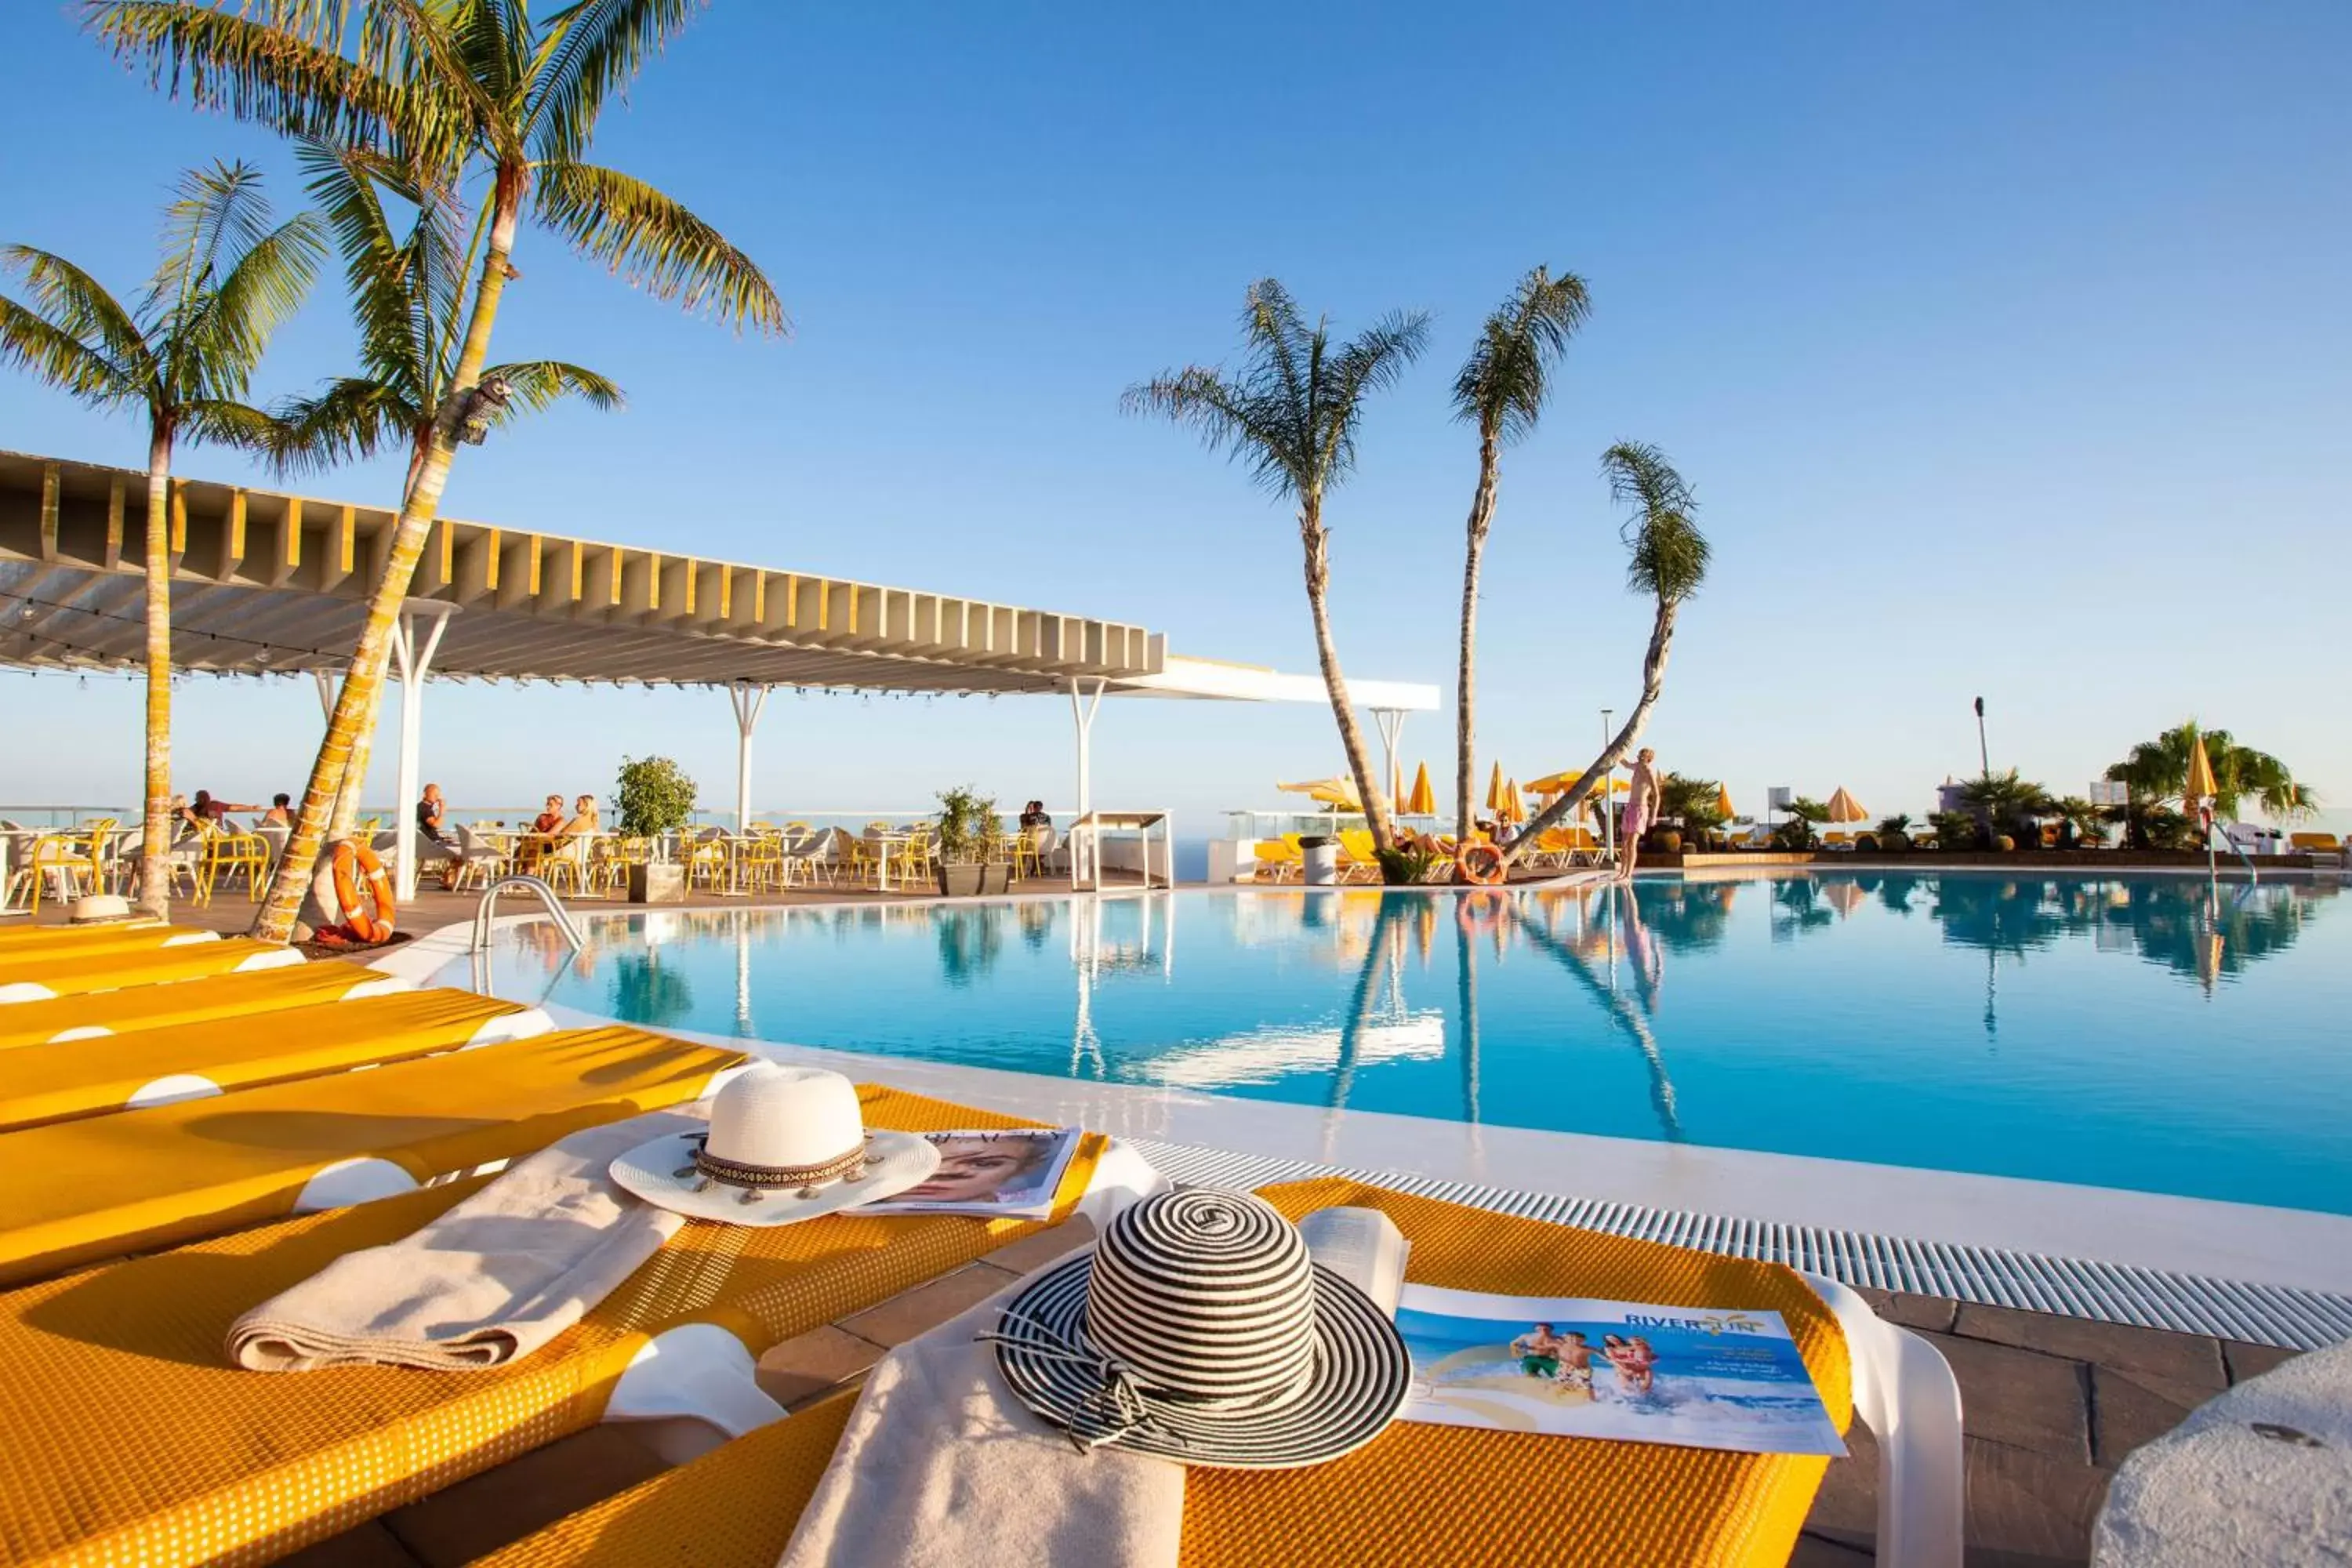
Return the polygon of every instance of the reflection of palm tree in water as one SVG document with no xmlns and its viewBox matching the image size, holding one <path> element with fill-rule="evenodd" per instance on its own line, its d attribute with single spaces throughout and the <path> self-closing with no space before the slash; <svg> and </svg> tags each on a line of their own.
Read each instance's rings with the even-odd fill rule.
<svg viewBox="0 0 2352 1568">
<path fill-rule="evenodd" d="M 1397 941 L 1405 933 L 1400 922 L 1404 910 L 1401 900 L 1423 895 L 1382 893 L 1380 900 L 1347 1013 L 1341 1021 L 1339 1055 L 1329 1101 L 1331 1110 L 1344 1110 L 1360 1061 L 1362 1033 L 1370 1025 L 1373 1005 L 1381 988 L 1377 981 L 1384 970 L 1393 970 L 1401 962 Z"/>
<path fill-rule="evenodd" d="M 662 968 L 658 945 L 640 952 L 618 955 L 614 976 L 613 1008 L 614 1016 L 629 1023 L 656 1025 L 672 1023 L 690 1016 L 693 1006 L 691 989 L 683 973 Z"/>
<path fill-rule="evenodd" d="M 1575 948 L 1528 918 L 1516 899 L 1508 906 L 1511 919 L 1534 947 L 1557 960 L 1640 1050 L 1648 1068 L 1651 1101 L 1663 1134 L 1669 1142 L 1683 1142 L 1685 1136 L 1679 1123 L 1675 1091 L 1647 1020 L 1624 997 L 1592 973 L 1589 962 Z M 1658 976 L 1654 978 L 1650 987 L 1654 996 Z"/>
</svg>

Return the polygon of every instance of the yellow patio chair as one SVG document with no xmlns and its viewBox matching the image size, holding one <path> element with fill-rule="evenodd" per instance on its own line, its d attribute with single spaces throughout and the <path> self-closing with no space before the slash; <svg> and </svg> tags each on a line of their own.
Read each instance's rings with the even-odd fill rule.
<svg viewBox="0 0 2352 1568">
<path fill-rule="evenodd" d="M 0 1285 L 13 1283 L 132 1251 L 152 1249 L 298 1213 L 378 1197 L 540 1149 L 580 1128 L 704 1097 L 716 1076 L 741 1060 L 740 1055 L 614 1026 L 549 1035 L 326 1078 L 309 1079 L 24 1130 L 0 1137 Z"/>
<path fill-rule="evenodd" d="M 0 1058 L 9 1092 L 0 1103 L 0 1132 L 281 1082 L 549 1032 L 553 1023 L 540 1010 L 456 990 L 434 989 L 137 1031 L 94 1049 L 85 1039 L 17 1047 Z"/>
<path fill-rule="evenodd" d="M 1354 1568 L 1404 1560 L 1468 1563 L 1763 1563 L 1787 1561 L 1829 1464 L 1825 1458 L 1715 1452 L 1653 1444 L 1611 1445 L 1609 1485 L 1549 1490 L 1537 1509 L 1491 1506 L 1523 1482 L 1533 1456 L 1554 1453 L 1558 1439 L 1401 1420 L 1358 1453 L 1333 1464 L 1276 1472 L 1193 1468 L 1185 1479 L 1180 1557 L 1191 1564 L 1284 1563 L 1285 1568 Z M 1835 1309 L 1794 1272 L 1782 1267 L 1507 1215 L 1328 1177 L 1264 1187 L 1259 1194 L 1294 1219 L 1325 1206 L 1381 1209 L 1412 1243 L 1407 1276 L 1416 1282 L 1493 1294 L 1597 1297 L 1686 1308 L 1776 1310 L 1783 1317 L 1833 1422 L 1843 1431 L 1853 1415 L 1853 1365 Z M 690 1561 L 698 1568 L 772 1568 L 817 1487 L 856 1395 L 845 1392 L 641 1483 L 477 1561 L 473 1568 L 607 1568 Z M 1654 1506 L 1626 1508 L 1627 1496 L 1648 1498 Z"/>
<path fill-rule="evenodd" d="M 244 875 L 249 902 L 257 900 L 273 857 L 268 842 L 257 834 L 216 830 L 207 836 L 198 875 L 198 904 L 207 906 L 220 880 Z"/>
<path fill-rule="evenodd" d="M 302 964 L 303 955 L 291 948 L 240 938 L 142 951 L 97 952 L 39 960 L 0 957 L 0 1005 L 43 1001 L 50 998 Z"/>
<path fill-rule="evenodd" d="M 645 1268 L 548 1346 L 503 1366 L 446 1374 L 371 1366 L 280 1376 L 232 1368 L 221 1349 L 236 1317 L 349 1252 L 403 1237 L 478 1190 L 488 1178 L 474 1178 L 266 1226 L 0 1294 L 0 1363 L 10 1369 L 8 1398 L 0 1401 L 0 1524 L 8 1561 L 265 1563 L 592 1425 L 664 1359 L 656 1346 L 734 1338 L 745 1363 L 775 1344 L 882 1301 L 1042 1230 L 1047 1223 L 937 1215 L 876 1217 L 846 1212 L 793 1225 L 750 1229 L 690 1220 Z M 983 1110 L 862 1085 L 866 1125 L 908 1131 L 1030 1125 Z M 1062 1182 L 1055 1218 L 1066 1217 L 1094 1184 L 1106 1141 L 1088 1134 Z"/>
<path fill-rule="evenodd" d="M 2299 831 L 2289 834 L 2289 842 L 2292 849 L 2297 852 L 2309 853 L 2337 854 L 2342 852 L 2342 845 L 2337 836 L 2331 832 Z"/>
<path fill-rule="evenodd" d="M 1254 851 L 1255 875 L 1256 880 L 1276 882 L 1295 879 L 1303 872 L 1302 854 L 1296 843 L 1285 838 L 1257 839 Z"/>
<path fill-rule="evenodd" d="M 1377 882 L 1381 879 L 1381 871 L 1378 862 L 1374 837 L 1369 829 L 1343 829 L 1339 834 L 1339 874 L 1341 880 Z"/>
<path fill-rule="evenodd" d="M 0 1007 L 0 1051 L 28 1045 L 121 1035 L 217 1018 L 257 1019 L 280 1010 L 368 997 L 413 988 L 413 983 L 347 962 L 299 965 L 26 1002 Z"/>
<path fill-rule="evenodd" d="M 88 851 L 77 836 L 68 833 L 48 833 L 35 837 L 22 865 L 12 873 L 6 901 L 12 907 L 21 900 L 37 915 L 46 886 L 54 901 L 68 905 L 96 886 Z"/>
</svg>

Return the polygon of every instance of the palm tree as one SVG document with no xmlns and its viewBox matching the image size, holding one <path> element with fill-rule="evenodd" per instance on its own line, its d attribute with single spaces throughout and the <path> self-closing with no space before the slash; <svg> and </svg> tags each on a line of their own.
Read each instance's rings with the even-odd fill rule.
<svg viewBox="0 0 2352 1568">
<path fill-rule="evenodd" d="M 1618 443 L 1604 452 L 1601 467 L 1613 500 L 1636 508 L 1620 530 L 1629 552 L 1628 584 L 1631 591 L 1651 595 L 1655 604 L 1653 631 L 1644 658 L 1642 695 L 1622 727 L 1585 770 L 1579 784 L 1536 815 L 1503 853 L 1506 866 L 1517 859 L 1543 832 L 1578 810 L 1594 787 L 1616 767 L 1638 740 L 1660 696 L 1679 608 L 1704 581 L 1711 549 L 1695 521 L 1696 499 L 1689 487 L 1659 448 L 1640 443 Z"/>
<path fill-rule="evenodd" d="M 311 395 L 286 399 L 273 412 L 280 426 L 275 458 L 281 471 L 302 472 L 406 447 L 406 486 L 413 486 L 431 453 L 434 414 L 454 389 L 454 363 L 467 291 L 458 210 L 443 191 L 418 182 L 398 160 L 305 138 L 296 151 L 311 197 L 326 218 L 341 258 L 359 342 L 361 365 L 355 374 L 329 380 Z M 512 395 L 492 422 L 499 426 L 571 394 L 602 410 L 624 405 L 619 386 L 595 372 L 558 360 L 508 363 L 484 369 L 481 379 L 507 384 Z M 357 815 L 373 738 L 373 726 L 360 731 L 345 766 L 325 834 L 330 840 L 349 835 Z M 384 203 L 387 192 L 409 217 L 404 232 Z"/>
<path fill-rule="evenodd" d="M 1467 843 L 1472 832 L 1475 759 L 1475 658 L 1476 610 L 1483 551 L 1496 506 L 1500 449 L 1533 432 L 1551 386 L 1551 372 L 1590 310 L 1585 284 L 1571 273 L 1554 278 L 1540 265 L 1520 279 L 1511 298 L 1488 317 L 1454 385 L 1457 417 L 1477 427 L 1480 470 L 1468 517 L 1458 661 L 1456 803 L 1456 837 Z"/>
<path fill-rule="evenodd" d="M 1128 412 L 1162 415 L 1198 432 L 1207 446 L 1245 463 L 1259 484 L 1294 502 L 1304 554 L 1305 581 L 1323 679 L 1376 848 L 1386 853 L 1395 847 L 1389 803 L 1349 700 L 1328 618 L 1328 536 L 1323 519 L 1324 497 L 1352 470 L 1364 398 L 1392 384 L 1425 344 L 1428 320 L 1424 312 L 1393 312 L 1343 345 L 1332 344 L 1328 316 L 1309 326 L 1281 283 L 1269 278 L 1251 285 L 1242 318 L 1246 363 L 1232 376 L 1215 367 L 1188 366 L 1129 388 L 1121 403 Z"/>
<path fill-rule="evenodd" d="M 2295 781 L 2288 766 L 2275 756 L 2237 743 L 2227 730 L 2201 730 L 2192 719 L 2152 740 L 2135 744 L 2125 760 L 2110 766 L 2105 774 L 2109 781 L 2126 784 L 2135 799 L 2180 800 L 2185 809 L 2192 805 L 2183 799 L 2191 752 L 2201 734 L 2217 788 L 2214 803 L 2219 816 L 2236 817 L 2243 800 L 2251 795 L 2270 816 L 2293 819 L 2309 816 L 2320 804 L 2315 790 Z"/>
<path fill-rule="evenodd" d="M 1965 808 L 1973 813 L 1987 833 L 1993 835 L 2018 835 L 2022 830 L 2031 830 L 2035 819 L 2056 815 L 2056 803 L 2042 784 L 2022 779 L 2016 768 L 1999 773 L 1986 773 L 1963 784 L 1958 796 Z"/>
<path fill-rule="evenodd" d="M 583 161 L 602 110 L 700 7 L 698 0 L 577 0 L 539 21 L 521 0 L 88 0 L 95 29 L 119 57 L 144 66 L 165 90 L 278 130 L 402 163 L 420 186 L 455 194 L 473 176 L 482 194 L 467 254 L 479 254 L 445 395 L 434 409 L 425 456 L 406 487 L 392 544 L 285 850 L 253 929 L 257 937 L 286 940 L 359 737 L 373 728 L 394 620 L 407 593 L 459 440 L 478 440 L 514 389 L 486 376 L 489 343 L 525 213 L 648 293 L 766 332 L 786 331 L 785 314 L 771 285 L 751 260 L 673 198 L 628 174 Z"/>
<path fill-rule="evenodd" d="M 325 252 L 319 220 L 306 213 L 273 228 L 260 174 L 245 163 L 217 163 L 184 174 L 166 214 L 163 258 L 135 307 L 127 310 L 87 272 L 54 254 L 19 244 L 0 250 L 0 267 L 22 278 L 30 304 L 0 297 L 0 356 L 89 405 L 144 409 L 149 433 L 145 542 L 146 689 L 143 825 L 138 888 L 140 907 L 159 917 L 167 913 L 171 780 L 171 553 L 169 497 L 173 450 L 180 442 L 268 447 L 275 441 L 268 416 L 241 401 L 275 330 L 299 307 Z"/>
</svg>

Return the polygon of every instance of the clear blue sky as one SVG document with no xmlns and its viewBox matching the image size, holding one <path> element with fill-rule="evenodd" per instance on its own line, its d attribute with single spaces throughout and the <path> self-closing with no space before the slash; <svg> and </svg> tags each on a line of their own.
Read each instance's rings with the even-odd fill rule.
<svg viewBox="0 0 2352 1568">
<path fill-rule="evenodd" d="M 443 510 L 462 517 L 656 544 L 688 531 L 705 552 L 1139 621 L 1198 655 L 1313 668 L 1289 518 L 1180 431 L 1119 415 L 1121 387 L 1170 364 L 1227 353 L 1244 288 L 1267 273 L 1347 327 L 1395 306 L 1435 312 L 1430 356 L 1370 414 L 1360 473 L 1334 500 L 1336 626 L 1351 672 L 1451 684 L 1461 529 L 1475 458 L 1445 394 L 1477 320 L 1535 262 L 1581 273 L 1595 304 L 1541 431 L 1507 458 L 1483 616 L 1483 752 L 1523 777 L 1589 758 L 1601 705 L 1632 702 L 1645 629 L 1593 465 L 1612 439 L 1656 442 L 1698 487 L 1717 565 L 1685 622 L 1653 740 L 1669 766 L 1727 780 L 1745 810 L 1773 783 L 1915 812 L 1977 757 L 1969 699 L 1988 697 L 1994 762 L 2074 792 L 2131 742 L 2191 713 L 2229 726 L 2352 805 L 2346 513 L 2351 494 L 2352 10 L 2342 5 L 1529 6 L 1474 16 L 1399 5 L 806 7 L 720 0 L 607 120 L 595 153 L 682 197 L 766 265 L 797 322 L 791 342 L 746 341 L 644 299 L 531 233 L 498 332 L 500 355 L 577 358 L 625 384 L 628 413 L 562 412 L 462 458 Z M 268 137 L 152 96 L 46 4 L 10 6 L 0 50 L 0 237 L 64 251 L 128 291 L 149 268 L 155 211 L 178 167 L 221 154 L 257 158 L 297 204 L 291 163 Z M 1014 799 L 1071 794 L 1065 704 L 783 699 L 771 706 L 759 752 L 761 804 L 910 805 L 966 777 Z M 731 800 L 732 730 L 723 696 L 436 688 L 425 764 L 460 803 L 606 787 L 621 752 L 668 752 Z M 1097 729 L 1098 798 L 1186 812 L 1269 802 L 1271 781 L 1340 766 L 1327 715 L 1147 705 L 1107 710 Z M 5 748 L 0 797 L 128 798 L 136 780 L 137 692 L 127 683 L 0 677 L 0 728 L 57 742 Z M 177 745 L 183 784 L 247 798 L 299 786 L 319 725 L 308 684 L 185 686 Z M 142 435 L 0 374 L 0 447 L 136 464 Z M 336 371 L 350 333 L 329 286 L 265 367 L 269 394 Z M 390 503 L 398 476 L 380 468 L 310 481 L 311 493 Z M 1413 757 L 1449 755 L 1451 711 L 1407 731 Z M 185 467 L 214 478 L 250 472 L 230 455 L 195 453 Z"/>
</svg>

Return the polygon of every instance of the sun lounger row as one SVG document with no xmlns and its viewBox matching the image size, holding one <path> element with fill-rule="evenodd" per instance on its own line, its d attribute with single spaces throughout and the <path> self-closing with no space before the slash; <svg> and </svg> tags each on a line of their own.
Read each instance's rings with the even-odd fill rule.
<svg viewBox="0 0 2352 1568">
<path fill-rule="evenodd" d="M 191 942 L 149 949 L 85 948 L 79 944 L 51 952 L 0 952 L 0 1004 L 17 1005 L 131 986 L 146 986 L 232 973 L 254 973 L 303 964 L 303 954 L 289 948 L 246 938 Z"/>
</svg>

